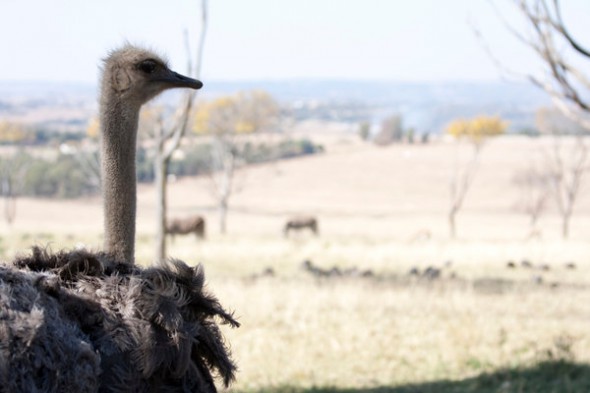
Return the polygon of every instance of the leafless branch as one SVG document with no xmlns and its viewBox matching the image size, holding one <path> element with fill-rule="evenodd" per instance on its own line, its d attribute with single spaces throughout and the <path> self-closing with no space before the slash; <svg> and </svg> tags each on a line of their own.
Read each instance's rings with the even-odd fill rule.
<svg viewBox="0 0 590 393">
<path fill-rule="evenodd" d="M 552 0 L 552 7 L 547 0 L 513 0 L 516 8 L 524 18 L 531 33 L 531 37 L 525 37 L 521 32 L 507 21 L 491 0 L 489 2 L 497 16 L 508 32 L 526 47 L 532 50 L 540 59 L 546 70 L 546 75 L 542 77 L 528 73 L 521 73 L 508 70 L 501 60 L 493 53 L 485 41 L 481 32 L 474 28 L 475 35 L 482 42 L 482 46 L 491 59 L 501 72 L 513 76 L 523 76 L 535 85 L 548 93 L 557 107 L 568 117 L 576 121 L 586 129 L 590 131 L 590 102 L 587 94 L 581 92 L 580 88 L 590 89 L 590 80 L 579 68 L 574 66 L 566 58 L 565 52 L 558 48 L 557 41 L 565 42 L 577 53 L 586 58 L 590 58 L 590 52 L 581 45 L 569 32 L 566 28 L 562 18 L 559 0 Z"/>
<path fill-rule="evenodd" d="M 573 48 L 581 54 L 587 57 L 590 57 L 590 52 L 580 45 L 571 35 L 566 28 L 561 16 L 561 11 L 558 0 L 553 1 L 556 14 L 556 20 L 554 25 L 566 39 L 570 44 Z"/>
<path fill-rule="evenodd" d="M 188 90 L 184 96 L 184 102 L 175 113 L 167 128 L 161 114 L 157 119 L 154 132 L 155 153 L 154 164 L 155 180 L 157 191 L 157 200 L 156 255 L 156 260 L 164 260 L 166 256 L 165 228 L 167 204 L 166 199 L 167 175 L 169 163 L 173 153 L 178 148 L 185 133 L 198 90 Z M 203 49 L 207 24 L 207 0 L 201 0 L 201 29 L 197 49 L 196 65 L 193 69 L 193 58 L 190 49 L 190 42 L 187 31 L 185 30 L 184 38 L 187 55 L 187 75 L 199 79 L 201 66 Z"/>
</svg>

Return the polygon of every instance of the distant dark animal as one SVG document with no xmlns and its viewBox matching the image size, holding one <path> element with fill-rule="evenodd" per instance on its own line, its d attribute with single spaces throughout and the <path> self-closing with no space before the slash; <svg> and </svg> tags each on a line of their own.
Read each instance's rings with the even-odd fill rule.
<svg viewBox="0 0 590 393">
<path fill-rule="evenodd" d="M 424 277 L 430 280 L 434 280 L 440 278 L 441 274 L 441 269 L 435 267 L 429 266 L 424 270 L 423 274 L 423 278 Z"/>
<path fill-rule="evenodd" d="M 285 237 L 289 237 L 289 232 L 295 230 L 299 231 L 307 228 L 313 232 L 313 234 L 317 236 L 319 231 L 318 226 L 318 221 L 315 217 L 309 216 L 300 216 L 296 217 L 293 217 L 288 220 L 287 221 L 284 227 L 284 233 Z"/>
<path fill-rule="evenodd" d="M 408 273 L 408 275 L 413 276 L 418 276 L 420 275 L 420 271 L 419 268 L 415 267 L 412 267 Z"/>
<path fill-rule="evenodd" d="M 336 267 L 333 267 L 329 269 L 325 269 L 318 266 L 314 265 L 312 261 L 308 260 L 304 260 L 301 266 L 304 270 L 317 277 L 335 277 L 342 276 L 342 272 L 340 268 Z"/>
<path fill-rule="evenodd" d="M 531 262 L 526 259 L 523 259 L 521 262 L 521 266 L 525 268 L 532 268 L 533 266 Z"/>
<path fill-rule="evenodd" d="M 250 279 L 254 280 L 267 277 L 274 277 L 277 275 L 272 267 L 265 267 L 261 272 L 250 275 Z"/>
<path fill-rule="evenodd" d="M 441 277 L 442 273 L 442 269 L 432 266 L 427 266 L 422 272 L 418 267 L 414 266 L 408 271 L 408 276 L 415 277 L 419 279 L 435 280 Z M 451 273 L 452 278 L 456 277 L 456 273 Z"/>
<path fill-rule="evenodd" d="M 183 218 L 176 218 L 169 220 L 166 224 L 166 234 L 170 235 L 173 240 L 175 235 L 184 235 L 194 233 L 198 239 L 204 239 L 205 235 L 206 223 L 204 217 L 198 216 L 194 216 Z"/>
<path fill-rule="evenodd" d="M 565 264 L 565 268 L 571 270 L 575 270 L 576 268 L 576 264 L 573 262 L 569 262 Z"/>
<path fill-rule="evenodd" d="M 506 265 L 506 267 L 512 269 L 516 268 L 516 264 L 512 261 L 508 261 Z"/>
<path fill-rule="evenodd" d="M 301 263 L 301 268 L 316 277 L 373 277 L 374 275 L 373 271 L 369 269 L 365 270 L 361 270 L 356 267 L 346 268 L 348 269 L 342 269 L 336 266 L 329 269 L 325 269 L 315 265 L 312 261 L 306 260 Z"/>
</svg>

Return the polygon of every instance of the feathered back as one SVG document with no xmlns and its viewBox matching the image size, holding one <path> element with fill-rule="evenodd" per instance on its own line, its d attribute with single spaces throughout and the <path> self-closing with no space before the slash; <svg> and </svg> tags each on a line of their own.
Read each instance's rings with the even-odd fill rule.
<svg viewBox="0 0 590 393">
<path fill-rule="evenodd" d="M 15 370 L 15 363 L 11 360 L 16 352 L 27 353 L 49 341 L 61 344 L 66 335 L 77 346 L 96 356 L 90 356 L 86 374 L 100 382 L 97 391 L 106 392 L 150 391 L 179 392 L 216 392 L 212 377 L 218 373 L 226 386 L 234 379 L 236 368 L 216 322 L 216 318 L 235 327 L 239 326 L 238 322 L 222 308 L 217 299 L 204 290 L 204 272 L 200 265 L 193 268 L 178 260 L 171 260 L 163 266 L 143 269 L 110 261 L 106 254 L 83 251 L 60 252 L 53 254 L 35 247 L 31 256 L 17 259 L 14 265 L 0 270 L 0 366 L 0 383 L 4 386 L 17 378 L 30 380 L 35 377 L 25 375 L 31 370 Z M 14 348 L 5 351 L 3 332 L 14 335 L 18 326 L 2 316 L 24 307 L 23 296 L 6 296 L 17 287 L 26 287 L 28 303 L 38 303 L 28 308 L 44 315 L 50 312 L 56 322 L 53 331 L 45 329 L 42 336 L 28 341 L 17 342 Z M 58 369 L 73 368 L 79 365 L 70 357 L 54 363 Z M 50 354 L 38 355 L 34 357 L 44 364 Z M 31 329 L 37 333 L 43 329 L 35 324 Z M 62 388 L 56 391 L 81 391 Z M 64 333 L 68 327 L 75 332 Z"/>
</svg>

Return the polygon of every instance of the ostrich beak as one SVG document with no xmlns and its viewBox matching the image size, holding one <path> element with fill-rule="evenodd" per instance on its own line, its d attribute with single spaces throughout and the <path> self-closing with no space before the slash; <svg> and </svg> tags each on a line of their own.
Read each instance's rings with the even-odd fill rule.
<svg viewBox="0 0 590 393">
<path fill-rule="evenodd" d="M 171 88 L 179 87 L 183 87 L 195 89 L 199 89 L 203 87 L 203 83 L 200 81 L 180 74 L 173 71 L 169 71 L 161 80 L 163 82 Z"/>
</svg>

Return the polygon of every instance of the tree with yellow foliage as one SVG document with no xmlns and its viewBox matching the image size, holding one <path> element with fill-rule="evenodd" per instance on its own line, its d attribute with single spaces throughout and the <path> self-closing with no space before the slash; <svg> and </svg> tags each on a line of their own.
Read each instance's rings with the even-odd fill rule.
<svg viewBox="0 0 590 393">
<path fill-rule="evenodd" d="M 450 123 L 446 129 L 447 134 L 451 135 L 458 141 L 465 141 L 471 145 L 473 152 L 471 158 L 467 163 L 460 165 L 457 159 L 450 183 L 450 205 L 448 213 L 448 220 L 451 238 L 456 238 L 456 216 L 461 208 L 466 195 L 472 183 L 478 168 L 481 151 L 484 145 L 490 138 L 504 134 L 507 127 L 507 123 L 497 116 L 493 117 L 483 115 L 470 119 L 458 119 Z"/>
<path fill-rule="evenodd" d="M 246 136 L 258 132 L 271 129 L 278 114 L 279 108 L 276 102 L 268 93 L 261 91 L 248 91 L 218 98 L 200 106 L 195 117 L 194 130 L 197 135 L 210 137 L 212 142 L 211 159 L 211 176 L 214 194 L 218 203 L 220 233 L 225 233 L 229 200 L 232 195 L 235 171 L 240 162 L 242 147 Z"/>
<path fill-rule="evenodd" d="M 100 127 L 99 120 L 97 116 L 93 116 L 87 123 L 86 134 L 87 137 L 93 140 L 98 140 L 100 135 Z"/>
<path fill-rule="evenodd" d="M 19 123 L 12 122 L 8 121 L 0 121 L 0 142 L 10 144 L 14 144 L 25 141 L 27 138 L 27 130 L 25 126 Z"/>
<path fill-rule="evenodd" d="M 447 128 L 447 133 L 457 139 L 465 139 L 471 143 L 478 150 L 489 138 L 504 134 L 504 133 L 508 124 L 499 117 L 479 116 L 472 119 L 458 119 L 450 123 Z"/>
<path fill-rule="evenodd" d="M 28 166 L 28 159 L 24 158 L 21 150 L 15 154 L 4 154 L 0 159 L 0 194 L 4 199 L 4 216 L 9 225 L 14 221 L 16 214 L 16 201 L 21 191 L 23 182 Z M 28 135 L 26 127 L 22 124 L 8 121 L 0 121 L 0 142 L 8 144 L 20 144 L 26 141 Z"/>
</svg>

